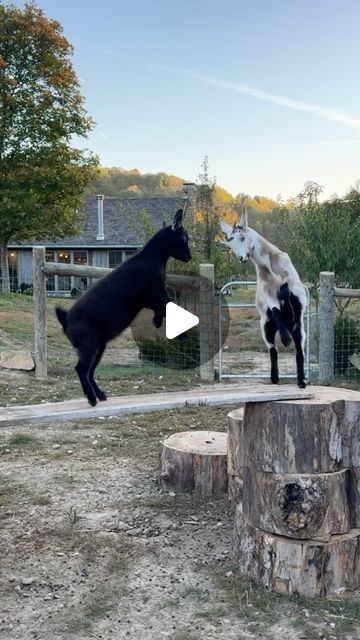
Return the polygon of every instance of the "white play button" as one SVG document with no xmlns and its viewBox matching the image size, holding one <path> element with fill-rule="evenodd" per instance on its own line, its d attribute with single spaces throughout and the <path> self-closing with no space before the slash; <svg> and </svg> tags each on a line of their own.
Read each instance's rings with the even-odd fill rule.
<svg viewBox="0 0 360 640">
<path fill-rule="evenodd" d="M 166 303 L 166 336 L 168 339 L 172 339 L 192 328 L 199 323 L 199 318 L 195 315 L 184 309 L 172 302 Z"/>
</svg>

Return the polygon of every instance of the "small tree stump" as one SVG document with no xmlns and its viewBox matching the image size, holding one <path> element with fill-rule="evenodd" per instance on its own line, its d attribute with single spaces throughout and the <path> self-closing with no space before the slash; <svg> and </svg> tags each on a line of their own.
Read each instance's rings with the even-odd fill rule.
<svg viewBox="0 0 360 640">
<path fill-rule="evenodd" d="M 248 523 L 241 512 L 241 506 L 237 506 L 234 537 L 235 541 L 236 558 L 242 574 L 273 591 L 284 594 L 297 594 L 308 597 L 325 596 L 359 588 L 360 584 L 360 529 L 352 530 L 345 534 L 331 537 L 328 542 L 309 540 L 291 540 L 285 537 L 273 535 Z"/>
<path fill-rule="evenodd" d="M 194 431 L 192 432 L 183 432 L 174 434 L 165 440 L 161 455 L 161 479 L 163 486 L 167 489 L 171 488 L 185 492 L 194 492 L 206 496 L 226 492 L 227 488 L 227 433 L 208 431 Z"/>
</svg>

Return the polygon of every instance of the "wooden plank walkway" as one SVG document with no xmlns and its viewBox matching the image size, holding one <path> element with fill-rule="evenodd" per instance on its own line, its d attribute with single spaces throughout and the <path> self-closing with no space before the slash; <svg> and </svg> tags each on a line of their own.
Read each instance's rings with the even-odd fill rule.
<svg viewBox="0 0 360 640">
<path fill-rule="evenodd" d="M 254 402 L 301 399 L 314 397 L 314 390 L 300 390 L 294 386 L 287 385 L 277 386 L 276 388 L 265 385 L 250 386 L 246 387 L 234 384 L 220 384 L 204 387 L 189 391 L 183 391 L 115 397 L 111 397 L 105 402 L 100 402 L 94 407 L 90 407 L 86 399 L 82 399 L 23 406 L 15 406 L 0 407 L 0 427 L 15 424 L 33 423 L 92 418 L 97 417 L 139 413 L 180 408 L 188 406 L 218 406 L 230 404 L 242 404 L 248 402 Z"/>
</svg>

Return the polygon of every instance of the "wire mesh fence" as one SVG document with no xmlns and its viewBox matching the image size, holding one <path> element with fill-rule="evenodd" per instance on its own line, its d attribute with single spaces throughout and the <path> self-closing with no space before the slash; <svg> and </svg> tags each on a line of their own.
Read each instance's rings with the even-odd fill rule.
<svg viewBox="0 0 360 640">
<path fill-rule="evenodd" d="M 335 310 L 334 337 L 334 374 L 335 378 L 360 383 L 360 297 L 337 297 L 336 294 L 334 298 Z M 347 283 L 346 288 L 349 288 L 349 292 L 353 293 L 353 290 L 360 290 L 360 283 L 352 283 Z"/>
<path fill-rule="evenodd" d="M 228 335 L 219 354 L 219 364 L 220 378 L 261 378 L 268 379 L 270 375 L 270 362 L 268 349 L 263 341 L 259 321 L 259 315 L 255 306 L 256 286 L 256 281 L 235 281 L 230 284 L 224 285 L 225 293 L 224 300 L 230 316 L 230 323 Z M 280 378 L 291 378 L 296 377 L 296 362 L 294 345 L 284 348 L 279 340 L 275 342 L 278 350 L 278 359 Z M 305 328 L 307 336 L 306 347 L 307 366 L 308 378 L 310 369 L 310 356 L 312 344 L 311 327 L 311 309 L 305 316 Z M 219 311 L 221 317 L 222 311 L 221 305 Z"/>
</svg>

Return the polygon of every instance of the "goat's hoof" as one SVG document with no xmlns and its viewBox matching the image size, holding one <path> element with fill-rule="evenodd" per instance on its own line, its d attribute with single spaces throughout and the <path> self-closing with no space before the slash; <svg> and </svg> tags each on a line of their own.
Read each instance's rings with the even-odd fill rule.
<svg viewBox="0 0 360 640">
<path fill-rule="evenodd" d="M 89 398 L 88 396 L 88 402 L 90 406 L 94 407 L 97 403 L 97 402 L 96 398 Z"/>
<path fill-rule="evenodd" d="M 101 390 L 97 393 L 97 397 L 99 401 L 106 401 L 107 399 L 107 398 L 106 394 L 102 391 Z"/>
<path fill-rule="evenodd" d="M 307 386 L 305 381 L 303 379 L 302 381 L 298 381 L 298 384 L 299 388 L 303 389 L 307 388 L 305 387 Z"/>
<path fill-rule="evenodd" d="M 276 374 L 276 376 L 271 376 L 271 383 L 274 384 L 278 384 L 279 382 L 279 378 Z"/>
</svg>

